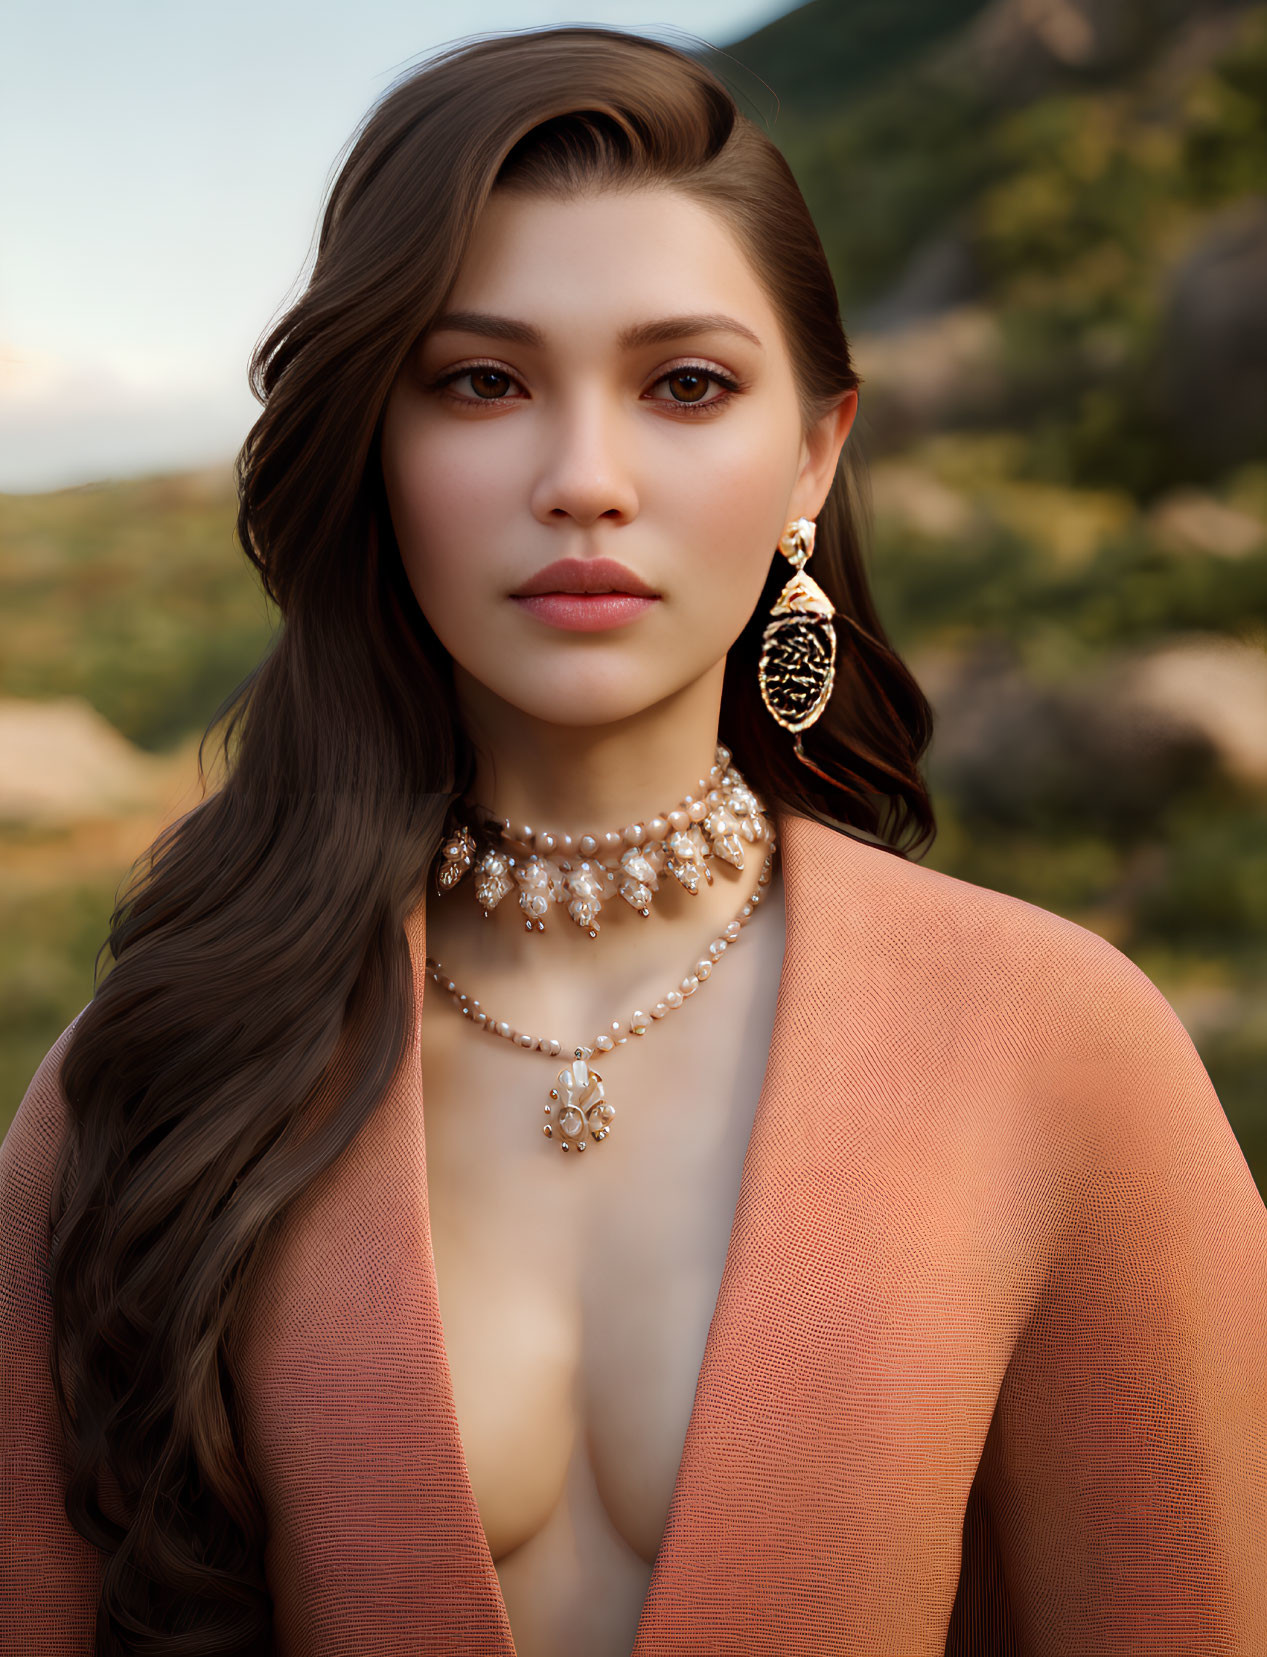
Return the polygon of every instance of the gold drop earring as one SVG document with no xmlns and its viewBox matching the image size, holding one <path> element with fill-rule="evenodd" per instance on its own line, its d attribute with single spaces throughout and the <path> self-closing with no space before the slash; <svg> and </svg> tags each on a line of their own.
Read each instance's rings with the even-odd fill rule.
<svg viewBox="0 0 1267 1657">
<path fill-rule="evenodd" d="M 813 550 L 817 524 L 800 517 L 788 524 L 778 543 L 779 551 L 792 563 L 796 572 L 783 587 L 764 631 L 758 673 L 761 695 L 769 712 L 782 727 L 796 733 L 795 750 L 802 759 L 799 733 L 814 723 L 825 709 L 834 684 L 836 654 L 835 609 L 827 594 L 803 569 Z"/>
</svg>

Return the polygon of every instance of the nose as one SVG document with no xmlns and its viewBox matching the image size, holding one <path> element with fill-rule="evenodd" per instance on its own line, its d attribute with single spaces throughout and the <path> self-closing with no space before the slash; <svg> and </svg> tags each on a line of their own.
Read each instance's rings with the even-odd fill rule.
<svg viewBox="0 0 1267 1657">
<path fill-rule="evenodd" d="M 584 527 L 605 516 L 625 522 L 637 515 L 638 501 L 632 466 L 634 432 L 613 396 L 594 383 L 579 385 L 574 382 L 565 393 L 561 393 L 541 422 L 539 436 L 543 457 L 533 485 L 532 511 L 543 523 L 570 517 Z"/>
</svg>

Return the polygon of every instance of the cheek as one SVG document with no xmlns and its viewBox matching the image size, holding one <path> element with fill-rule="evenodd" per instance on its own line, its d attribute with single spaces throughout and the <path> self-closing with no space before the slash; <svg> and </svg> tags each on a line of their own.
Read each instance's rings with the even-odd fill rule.
<svg viewBox="0 0 1267 1657">
<path fill-rule="evenodd" d="M 683 491 L 678 518 L 683 552 L 689 554 L 690 577 L 681 580 L 677 595 L 684 623 L 712 646 L 724 650 L 738 635 L 756 607 L 786 521 L 785 510 L 794 475 L 781 445 L 751 445 L 723 467 L 710 467 L 706 489 L 696 485 Z"/>
<path fill-rule="evenodd" d="M 397 427 L 385 426 L 383 448 L 384 481 L 404 568 L 422 610 L 441 638 L 472 612 L 474 598 L 487 586 L 480 553 L 498 545 L 497 526 L 506 524 L 511 487 L 507 467 L 490 464 L 487 447 L 460 441 L 462 434 L 436 421 L 425 431 L 417 420 Z"/>
</svg>

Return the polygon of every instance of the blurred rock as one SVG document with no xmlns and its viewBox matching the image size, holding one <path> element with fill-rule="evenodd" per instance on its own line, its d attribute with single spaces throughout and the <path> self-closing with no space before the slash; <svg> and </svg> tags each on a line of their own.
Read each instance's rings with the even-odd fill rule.
<svg viewBox="0 0 1267 1657">
<path fill-rule="evenodd" d="M 924 468 L 912 462 L 886 459 L 875 463 L 871 470 L 871 498 L 877 515 L 893 519 L 923 534 L 936 538 L 954 538 L 970 534 L 981 523 L 981 515 L 966 498 L 946 485 Z"/>
<path fill-rule="evenodd" d="M 173 773 L 170 759 L 146 754 L 129 743 L 83 698 L 73 696 L 45 702 L 13 699 L 0 700 L 0 820 L 23 824 L 63 824 L 161 804 L 171 792 Z"/>
<path fill-rule="evenodd" d="M 1199 454 L 1222 464 L 1260 455 L 1267 446 L 1267 206 L 1267 195 L 1256 195 L 1231 204 L 1217 212 L 1169 277 L 1163 326 L 1162 381 L 1170 419 Z"/>
<path fill-rule="evenodd" d="M 1211 745 L 1228 774 L 1252 785 L 1267 785 L 1267 650 L 1223 635 L 1199 635 L 1156 649 L 1123 664 L 1116 676 L 1116 693 L 1150 717 L 1168 721 L 1174 729 L 1196 733 Z"/>
<path fill-rule="evenodd" d="M 901 448 L 930 428 L 973 420 L 1001 406 L 1007 390 L 1001 335 L 997 319 L 983 307 L 962 305 L 892 333 L 861 333 L 850 339 L 854 364 L 866 383 L 861 391 L 859 415 L 876 452 Z"/>
<path fill-rule="evenodd" d="M 1156 504 L 1148 515 L 1149 526 L 1162 544 L 1175 551 L 1192 551 L 1236 559 L 1251 551 L 1267 538 L 1267 526 L 1249 514 L 1227 506 L 1213 497 L 1196 490 L 1185 489 L 1172 492 Z"/>
<path fill-rule="evenodd" d="M 1200 719 L 1178 718 L 1170 705 L 1144 691 L 1132 697 L 1120 692 L 1112 671 L 1078 683 L 1041 684 L 1026 674 L 1014 647 L 1005 640 L 984 638 L 962 653 L 947 651 L 914 653 L 910 665 L 935 710 L 935 732 L 929 755 L 929 776 L 935 788 L 948 790 L 966 821 L 984 820 L 996 825 L 1042 830 L 1057 823 L 1126 838 L 1145 833 L 1172 798 L 1209 778 L 1219 758 L 1215 743 Z"/>
<path fill-rule="evenodd" d="M 1211 68 L 1219 58 L 1235 48 L 1242 37 L 1247 6 L 1238 0 L 1228 4 L 1210 3 L 1199 7 L 1168 38 L 1160 37 L 1160 50 L 1151 58 L 1137 83 L 1152 118 L 1175 123 L 1182 118 L 1182 105 L 1196 77 Z"/>
<path fill-rule="evenodd" d="M 882 297 L 855 314 L 851 320 L 851 332 L 882 334 L 893 331 L 975 299 L 981 290 L 981 280 L 969 236 L 958 228 L 936 234 L 917 246 L 898 278 L 889 286 Z"/>
<path fill-rule="evenodd" d="M 1235 10 L 1237 0 L 1225 5 L 1216 0 L 994 0 L 930 60 L 935 72 L 971 83 L 988 96 L 1003 103 L 1020 104 L 1078 80 L 1121 72 L 1148 59 L 1167 35 L 1188 23 Z"/>
<path fill-rule="evenodd" d="M 1168 999 L 1194 1042 L 1230 1034 L 1249 1027 L 1259 1008 L 1262 998 L 1252 992 L 1247 993 L 1230 984 L 1181 982 L 1168 987 Z"/>
</svg>

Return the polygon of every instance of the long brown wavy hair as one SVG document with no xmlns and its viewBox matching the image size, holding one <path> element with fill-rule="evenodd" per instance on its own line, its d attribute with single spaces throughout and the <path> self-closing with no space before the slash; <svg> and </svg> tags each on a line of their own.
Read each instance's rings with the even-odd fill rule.
<svg viewBox="0 0 1267 1657">
<path fill-rule="evenodd" d="M 263 1566 L 267 1516 L 242 1451 L 232 1334 L 264 1245 L 295 1199 L 357 1136 L 402 1058 L 414 1007 L 405 918 L 423 899 L 447 808 L 474 780 L 474 751 L 455 715 L 450 660 L 418 609 L 393 536 L 378 456 L 381 419 L 392 382 L 455 279 L 475 220 L 494 187 L 558 195 L 598 185 L 666 184 L 726 215 L 781 320 L 807 425 L 858 384 L 821 243 L 787 162 L 700 59 L 653 39 L 599 27 L 570 26 L 471 38 L 446 47 L 392 86 L 357 130 L 326 204 L 307 290 L 255 348 L 249 374 L 262 409 L 237 458 L 238 539 L 283 618 L 266 656 L 209 721 L 202 745 L 221 724 L 225 779 L 209 796 L 199 747 L 200 804 L 160 834 L 134 868 L 110 918 L 108 970 L 72 1029 L 61 1074 L 70 1117 L 51 1202 L 52 1372 L 68 1453 L 67 1516 L 107 1556 L 94 1645 L 98 1654 L 263 1653 L 271 1649 L 271 1602 Z M 935 823 L 918 765 L 932 733 L 929 704 L 885 638 L 864 568 L 865 478 L 849 443 L 819 521 L 813 573 L 838 608 L 839 663 L 831 705 L 804 737 L 809 770 L 759 701 L 756 669 L 765 614 L 790 570 L 774 549 L 763 601 L 727 656 L 719 732 L 766 801 L 912 856 L 931 842 Z"/>
</svg>

